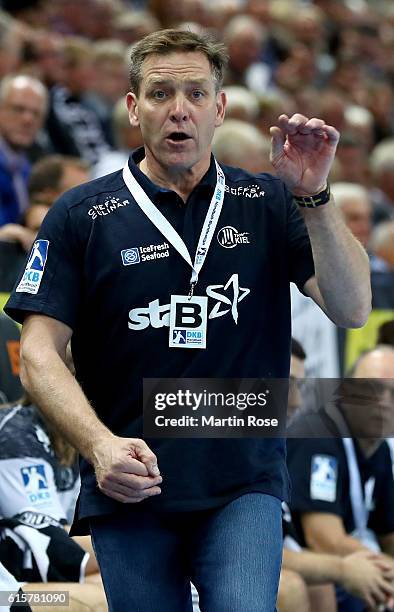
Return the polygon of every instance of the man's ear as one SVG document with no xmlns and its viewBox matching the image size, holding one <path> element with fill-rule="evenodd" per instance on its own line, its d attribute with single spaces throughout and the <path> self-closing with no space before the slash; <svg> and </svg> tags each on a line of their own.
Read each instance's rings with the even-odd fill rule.
<svg viewBox="0 0 394 612">
<path fill-rule="evenodd" d="M 216 98 L 216 118 L 215 127 L 217 127 L 221 126 L 224 120 L 225 114 L 225 110 L 227 102 L 227 100 L 225 92 L 221 90 L 217 93 Z"/>
<path fill-rule="evenodd" d="M 128 92 L 126 98 L 126 102 L 129 113 L 129 118 L 131 126 L 135 127 L 139 127 L 138 108 L 138 101 L 136 96 L 133 92 Z"/>
</svg>

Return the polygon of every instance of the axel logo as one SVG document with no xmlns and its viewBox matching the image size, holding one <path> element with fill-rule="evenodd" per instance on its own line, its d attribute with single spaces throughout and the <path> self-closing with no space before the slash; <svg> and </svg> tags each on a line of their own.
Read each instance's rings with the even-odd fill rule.
<svg viewBox="0 0 394 612">
<path fill-rule="evenodd" d="M 238 274 L 233 274 L 229 279 L 226 284 L 208 286 L 206 290 L 207 296 L 215 301 L 209 313 L 209 319 L 213 319 L 221 317 L 230 313 L 236 325 L 238 321 L 238 304 L 250 293 L 250 289 L 240 287 Z M 154 328 L 168 327 L 170 324 L 170 304 L 160 305 L 159 300 L 157 299 L 150 302 L 147 308 L 137 308 L 130 310 L 128 326 L 130 330 L 143 330 L 150 326 Z M 179 336 L 179 344 L 182 340 Z"/>
<path fill-rule="evenodd" d="M 248 235 L 248 232 L 239 233 L 237 229 L 231 226 L 226 226 L 219 230 L 217 235 L 217 239 L 220 245 L 225 248 L 233 248 L 239 244 L 249 244 L 250 242 Z"/>
</svg>

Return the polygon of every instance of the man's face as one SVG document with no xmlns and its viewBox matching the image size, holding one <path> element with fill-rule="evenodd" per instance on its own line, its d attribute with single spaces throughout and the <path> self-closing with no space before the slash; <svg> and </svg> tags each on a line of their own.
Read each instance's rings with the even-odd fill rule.
<svg viewBox="0 0 394 612">
<path fill-rule="evenodd" d="M 83 183 L 88 182 L 90 177 L 88 169 L 80 167 L 71 163 L 65 163 L 62 178 L 60 182 L 58 197 L 63 193 L 68 190 Z"/>
<path fill-rule="evenodd" d="M 148 56 L 143 64 L 141 85 L 138 98 L 130 92 L 127 97 L 130 121 L 133 126 L 140 125 L 147 156 L 153 157 L 156 163 L 168 169 L 189 170 L 200 162 L 209 160 L 212 138 L 216 127 L 222 124 L 224 118 L 225 96 L 223 92 L 216 93 L 214 80 L 208 59 L 203 53 L 197 52 L 176 53 L 163 56 L 157 55 Z"/>
<path fill-rule="evenodd" d="M 365 356 L 360 362 L 352 380 L 347 379 L 344 387 L 345 391 L 342 402 L 342 407 L 346 416 L 354 437 L 362 438 L 377 439 L 385 437 L 392 437 L 394 433 L 394 352 L 377 350 Z"/>
<path fill-rule="evenodd" d="M 26 149 L 31 146 L 38 132 L 42 126 L 44 120 L 46 109 L 46 104 L 44 99 L 36 90 L 29 86 L 19 87 L 11 86 L 4 99 L 0 104 L 0 133 L 5 140 L 13 149 L 18 150 Z"/>
<path fill-rule="evenodd" d="M 302 398 L 300 390 L 300 383 L 305 379 L 305 367 L 304 360 L 301 359 L 292 354 L 291 356 L 289 385 L 288 404 L 287 415 L 289 420 L 293 416 L 296 411 L 302 407 Z"/>
</svg>

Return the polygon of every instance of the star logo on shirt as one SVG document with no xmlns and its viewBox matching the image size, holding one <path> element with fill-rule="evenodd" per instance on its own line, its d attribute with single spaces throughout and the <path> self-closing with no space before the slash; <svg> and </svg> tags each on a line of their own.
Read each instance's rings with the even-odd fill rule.
<svg viewBox="0 0 394 612">
<path fill-rule="evenodd" d="M 238 319 L 238 303 L 242 301 L 250 292 L 250 289 L 240 287 L 238 274 L 233 274 L 225 285 L 211 285 L 207 287 L 206 292 L 209 297 L 217 301 L 209 315 L 209 319 L 217 318 L 225 315 L 231 311 L 232 317 L 237 325 Z"/>
</svg>

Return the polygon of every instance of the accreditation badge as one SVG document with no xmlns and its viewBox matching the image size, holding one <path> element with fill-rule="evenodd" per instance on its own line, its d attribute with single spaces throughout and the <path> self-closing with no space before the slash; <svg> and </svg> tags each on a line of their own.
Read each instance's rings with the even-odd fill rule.
<svg viewBox="0 0 394 612">
<path fill-rule="evenodd" d="M 170 316 L 169 346 L 175 348 L 191 348 L 206 349 L 208 298 L 204 296 L 199 296 L 171 295 Z"/>
</svg>

